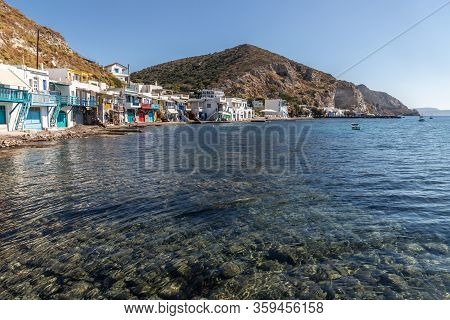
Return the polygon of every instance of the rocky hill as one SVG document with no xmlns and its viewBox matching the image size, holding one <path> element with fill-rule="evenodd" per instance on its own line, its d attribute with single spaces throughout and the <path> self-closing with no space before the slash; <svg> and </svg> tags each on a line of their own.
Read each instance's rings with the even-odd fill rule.
<svg viewBox="0 0 450 320">
<path fill-rule="evenodd" d="M 186 92 L 198 90 L 204 88 L 215 88 L 224 90 L 226 94 L 246 98 L 274 98 L 281 97 L 295 104 L 321 107 L 332 106 L 359 112 L 382 114 L 401 114 L 406 111 L 402 104 L 397 111 L 394 105 L 378 102 L 372 99 L 368 101 L 358 87 L 350 82 L 340 81 L 328 74 L 314 69 L 279 55 L 252 45 L 245 44 L 216 53 L 173 61 L 147 68 L 132 74 L 133 81 L 151 84 L 156 81 L 165 87 Z"/>
<path fill-rule="evenodd" d="M 400 101 L 386 93 L 382 92 L 376 91 L 371 90 L 364 85 L 358 85 L 358 89 L 361 93 L 367 103 L 371 104 L 376 114 L 382 112 L 382 113 L 396 115 L 418 115 L 417 110 L 411 110 Z"/>
<path fill-rule="evenodd" d="M 58 33 L 29 19 L 18 10 L 10 6 L 2 0 L 0 0 L 0 62 L 8 64 L 24 64 L 30 67 L 36 67 L 36 54 L 37 30 L 39 27 L 40 33 L 40 61 L 47 68 L 68 67 L 91 73 L 99 80 L 107 83 L 111 85 L 121 85 L 115 78 L 104 71 L 102 67 L 82 57 L 70 48 L 63 37 Z"/>
</svg>

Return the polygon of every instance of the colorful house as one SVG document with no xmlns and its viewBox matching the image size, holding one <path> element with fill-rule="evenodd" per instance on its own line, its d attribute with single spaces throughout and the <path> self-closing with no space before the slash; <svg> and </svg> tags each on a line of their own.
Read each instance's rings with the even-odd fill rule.
<svg viewBox="0 0 450 320">
<path fill-rule="evenodd" d="M 157 121 L 157 112 L 160 108 L 159 104 L 155 103 L 153 103 L 152 99 L 149 95 L 143 94 L 141 94 L 141 99 L 140 108 L 137 112 L 137 121 L 141 123 L 148 122 L 153 122 Z"/>
<path fill-rule="evenodd" d="M 50 94 L 50 84 L 48 71 L 41 69 L 36 69 L 23 66 L 17 66 L 17 71 L 29 85 L 30 99 L 30 106 L 24 122 L 23 129 L 30 130 L 40 130 L 52 127 L 51 115 L 56 111 L 58 104 L 57 97 Z"/>
<path fill-rule="evenodd" d="M 64 68 L 62 69 L 49 69 L 49 75 L 52 85 L 52 94 L 56 94 L 61 102 L 61 108 L 56 115 L 62 119 L 64 116 L 61 112 L 66 113 L 66 122 L 68 127 L 77 124 L 95 124 L 99 116 L 98 111 L 98 99 L 102 91 L 107 89 L 106 84 L 93 80 L 91 74 L 73 69 Z M 62 120 L 60 125 L 63 126 Z"/>
</svg>

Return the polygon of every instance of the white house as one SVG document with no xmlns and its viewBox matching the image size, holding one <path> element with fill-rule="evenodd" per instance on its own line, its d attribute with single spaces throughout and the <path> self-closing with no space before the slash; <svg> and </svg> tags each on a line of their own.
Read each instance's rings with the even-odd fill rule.
<svg viewBox="0 0 450 320">
<path fill-rule="evenodd" d="M 37 130 L 46 129 L 52 126 L 51 117 L 56 110 L 58 105 L 57 97 L 50 94 L 50 87 L 49 72 L 41 69 L 35 69 L 24 66 L 18 66 L 17 68 L 19 73 L 22 74 L 25 80 L 29 84 L 31 95 L 31 103 L 26 120 L 24 125 L 25 129 L 32 129 Z"/>
<path fill-rule="evenodd" d="M 129 72 L 128 68 L 116 62 L 114 63 L 113 63 L 104 67 L 104 69 L 112 74 L 121 81 L 127 83 L 129 82 Z"/>
<path fill-rule="evenodd" d="M 327 107 L 323 109 L 325 110 L 325 116 L 328 117 L 344 117 L 345 115 L 345 114 L 344 110 L 338 108 L 332 107 Z"/>
<path fill-rule="evenodd" d="M 241 121 L 253 118 L 254 114 L 254 113 L 253 109 L 248 106 L 247 100 L 239 98 L 228 98 L 226 99 L 229 109 L 231 110 L 232 116 L 232 120 L 235 121 Z"/>
<path fill-rule="evenodd" d="M 265 109 L 261 111 L 261 112 L 265 114 L 265 116 L 275 117 L 286 118 L 288 117 L 288 106 L 285 100 L 279 99 L 267 99 L 266 98 L 264 107 Z"/>
<path fill-rule="evenodd" d="M 27 82 L 17 74 L 15 67 L 8 65 L 0 64 L 0 131 L 8 131 L 21 130 L 25 120 L 26 114 L 30 106 L 29 87 Z M 21 117 L 22 115 L 22 121 L 19 121 Z"/>
<path fill-rule="evenodd" d="M 218 120 L 231 120 L 232 116 L 231 111 L 228 106 L 225 96 L 224 92 L 215 90 L 203 90 L 199 92 L 198 98 L 188 100 L 190 110 L 198 119 L 203 120 L 213 121 Z"/>
</svg>

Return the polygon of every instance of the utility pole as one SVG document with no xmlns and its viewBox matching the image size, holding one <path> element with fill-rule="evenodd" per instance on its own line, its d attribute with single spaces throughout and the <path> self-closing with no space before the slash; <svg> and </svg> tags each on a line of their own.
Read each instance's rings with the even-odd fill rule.
<svg viewBox="0 0 450 320">
<path fill-rule="evenodd" d="M 38 26 L 37 31 L 37 39 L 36 56 L 36 69 L 39 69 L 39 48 L 40 34 L 40 30 Z"/>
<path fill-rule="evenodd" d="M 128 85 L 130 85 L 130 66 L 128 63 L 127 67 L 128 77 Z"/>
</svg>

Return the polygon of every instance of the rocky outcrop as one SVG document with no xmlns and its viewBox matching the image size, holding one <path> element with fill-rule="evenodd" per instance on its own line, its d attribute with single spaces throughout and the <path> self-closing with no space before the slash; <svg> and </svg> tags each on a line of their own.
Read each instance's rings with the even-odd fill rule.
<svg viewBox="0 0 450 320">
<path fill-rule="evenodd" d="M 386 93 L 382 92 L 376 91 L 371 90 L 364 85 L 358 85 L 357 88 L 361 92 L 364 99 L 367 103 L 371 104 L 373 109 L 376 113 L 380 113 L 388 115 L 420 115 L 416 110 L 411 110 L 400 101 Z"/>
<path fill-rule="evenodd" d="M 344 81 L 338 81 L 336 87 L 334 102 L 336 108 L 345 109 L 351 110 L 357 113 L 364 113 L 366 114 L 374 112 L 373 106 L 365 100 L 363 95 L 361 92 L 353 83 Z"/>
</svg>

